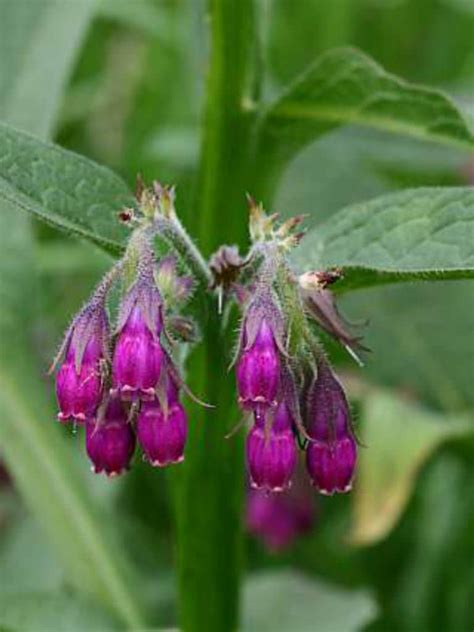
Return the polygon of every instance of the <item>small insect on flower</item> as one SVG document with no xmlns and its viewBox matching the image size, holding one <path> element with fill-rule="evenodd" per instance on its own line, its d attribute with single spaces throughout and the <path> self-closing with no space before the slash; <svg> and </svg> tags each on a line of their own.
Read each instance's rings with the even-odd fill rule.
<svg viewBox="0 0 474 632">
<path fill-rule="evenodd" d="M 348 492 L 351 488 L 357 457 L 357 445 L 352 431 L 349 407 L 342 387 L 325 360 L 319 359 L 317 376 L 309 390 L 307 404 L 307 421 L 308 433 L 311 439 L 307 447 L 306 463 L 309 474 L 313 484 L 321 493 L 331 495 L 337 492 Z"/>
<path fill-rule="evenodd" d="M 88 420 L 86 427 L 86 451 L 93 464 L 93 472 L 98 473 L 104 472 L 109 477 L 118 475 L 127 470 L 134 452 L 136 440 L 132 425 L 128 422 L 126 410 L 119 398 L 112 396 L 102 406 L 96 418 Z"/>
<path fill-rule="evenodd" d="M 65 357 L 56 376 L 56 393 L 60 411 L 58 415 L 58 421 L 65 422 L 72 420 L 77 423 L 83 423 L 95 414 L 103 393 L 103 384 L 102 365 L 108 354 L 108 343 L 109 329 L 107 316 L 102 302 L 92 299 L 77 315 L 66 334 L 60 354 L 64 353 Z"/>
</svg>

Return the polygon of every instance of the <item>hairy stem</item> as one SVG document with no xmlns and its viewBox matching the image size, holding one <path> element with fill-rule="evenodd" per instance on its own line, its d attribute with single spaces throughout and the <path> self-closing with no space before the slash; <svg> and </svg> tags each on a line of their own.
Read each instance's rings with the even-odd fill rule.
<svg viewBox="0 0 474 632">
<path fill-rule="evenodd" d="M 162 236 L 188 265 L 190 270 L 203 286 L 207 287 L 211 280 L 210 272 L 207 263 L 179 220 L 176 216 L 172 218 L 160 217 L 154 219 L 153 230 Z"/>
</svg>

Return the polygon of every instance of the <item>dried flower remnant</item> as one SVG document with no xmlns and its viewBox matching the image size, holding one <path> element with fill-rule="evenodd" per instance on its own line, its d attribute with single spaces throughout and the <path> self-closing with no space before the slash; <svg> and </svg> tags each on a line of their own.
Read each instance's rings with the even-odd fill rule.
<svg viewBox="0 0 474 632">
<path fill-rule="evenodd" d="M 339 270 L 331 270 L 323 272 L 308 272 L 301 275 L 298 280 L 305 308 L 309 316 L 327 333 L 333 338 L 342 344 L 359 365 L 363 365 L 358 354 L 362 351 L 368 352 L 370 350 L 362 344 L 360 336 L 355 336 L 350 329 L 358 326 L 348 322 L 339 312 L 334 295 L 328 287 L 341 278 L 343 273 Z"/>
</svg>

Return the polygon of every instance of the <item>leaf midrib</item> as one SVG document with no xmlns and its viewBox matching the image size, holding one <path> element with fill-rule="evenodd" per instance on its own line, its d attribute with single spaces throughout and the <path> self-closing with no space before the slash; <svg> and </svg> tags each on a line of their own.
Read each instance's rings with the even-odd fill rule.
<svg viewBox="0 0 474 632">
<path fill-rule="evenodd" d="M 267 122 L 271 122 L 275 120 L 288 119 L 296 120 L 300 119 L 321 121 L 337 125 L 351 123 L 365 127 L 370 127 L 394 134 L 407 134 L 416 138 L 433 140 L 468 151 L 474 151 L 474 139 L 470 141 L 454 138 L 447 135 L 430 131 L 414 124 L 403 123 L 393 118 L 371 114 L 367 115 L 367 110 L 359 108 L 344 108 L 326 107 L 319 104 L 302 104 L 295 102 L 281 103 L 268 114 Z"/>
</svg>

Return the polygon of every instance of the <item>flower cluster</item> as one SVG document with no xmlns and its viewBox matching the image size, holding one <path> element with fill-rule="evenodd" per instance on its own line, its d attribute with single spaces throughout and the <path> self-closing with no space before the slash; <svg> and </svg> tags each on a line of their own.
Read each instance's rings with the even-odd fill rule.
<svg viewBox="0 0 474 632">
<path fill-rule="evenodd" d="M 166 294 L 172 296 L 176 306 L 188 297 L 192 286 L 192 278 L 178 275 L 176 258 L 167 256 L 158 264 L 155 258 L 148 225 L 146 230 L 138 230 L 131 240 L 123 261 L 119 262 L 101 282 L 89 301 L 73 320 L 67 332 L 59 356 L 60 367 L 56 377 L 56 390 L 59 407 L 58 420 L 63 423 L 70 422 L 85 426 L 86 450 L 96 473 L 104 472 L 108 476 L 117 475 L 128 469 L 138 440 L 144 457 L 151 465 L 160 467 L 183 461 L 187 430 L 186 413 L 180 401 L 180 393 L 183 383 L 171 355 L 171 337 L 168 333 L 166 319 L 171 307 L 162 297 Z M 115 331 L 111 334 L 106 302 L 113 281 L 119 276 L 126 284 L 131 271 L 131 281 L 121 299 Z M 171 326 L 174 316 L 170 315 L 169 320 Z M 180 316 L 180 322 L 186 321 Z"/>
<path fill-rule="evenodd" d="M 247 260 L 249 266 L 256 262 L 244 289 L 235 292 L 243 306 L 243 318 L 236 364 L 236 376 L 239 406 L 251 415 L 253 422 L 246 441 L 247 462 L 251 487 L 268 492 L 281 492 L 290 486 L 297 462 L 298 444 L 306 449 L 306 466 L 311 482 L 321 493 L 329 495 L 350 490 L 357 458 L 357 445 L 354 437 L 349 406 L 342 387 L 332 370 L 319 342 L 315 325 L 337 338 L 354 356 L 361 346 L 358 338 L 353 337 L 337 311 L 332 294 L 326 287 L 340 276 L 340 272 L 308 273 L 299 278 L 295 277 L 287 261 L 286 252 L 300 240 L 301 233 L 294 235 L 301 218 L 294 218 L 276 229 L 274 216 L 269 217 L 251 200 L 251 232 L 253 247 Z"/>
<path fill-rule="evenodd" d="M 235 246 L 222 246 L 206 264 L 180 224 L 174 210 L 174 190 L 155 183 L 149 190 L 139 183 L 137 209 L 125 209 L 118 214 L 122 222 L 135 227 L 123 257 L 104 278 L 88 302 L 73 320 L 60 351 L 56 387 L 60 422 L 85 425 L 86 449 L 96 473 L 104 472 L 111 477 L 128 469 L 138 441 L 145 459 L 153 466 L 160 467 L 183 461 L 188 421 L 179 397 L 184 385 L 172 355 L 177 341 L 192 342 L 197 338 L 195 323 L 180 312 L 184 301 L 188 299 L 196 283 L 217 293 L 220 313 L 225 295 L 233 295 L 243 312 L 235 365 L 239 407 L 252 422 L 246 441 L 246 454 L 251 488 L 266 492 L 283 492 L 290 487 L 298 461 L 298 447 L 305 450 L 306 469 L 312 485 L 325 495 L 351 490 L 358 452 L 348 404 L 343 388 L 330 367 L 319 338 L 320 329 L 340 342 L 354 358 L 363 347 L 339 313 L 330 286 L 342 276 L 339 270 L 311 271 L 298 276 L 293 271 L 286 255 L 304 236 L 298 231 L 302 218 L 294 217 L 279 225 L 276 215 L 267 216 L 262 207 L 249 198 L 251 250 L 243 259 Z M 123 291 L 113 332 L 109 324 L 108 300 L 113 281 L 121 279 Z M 176 254 L 155 257 L 156 235 Z"/>
</svg>

